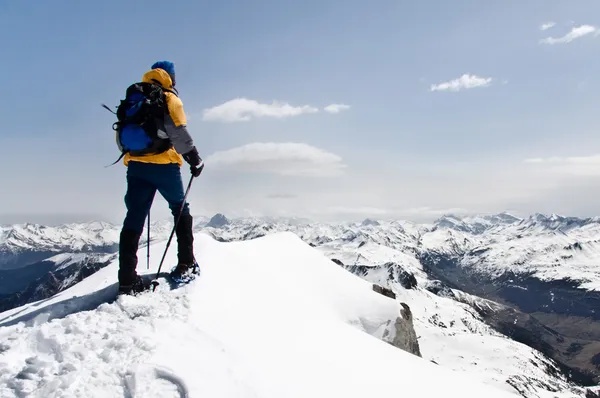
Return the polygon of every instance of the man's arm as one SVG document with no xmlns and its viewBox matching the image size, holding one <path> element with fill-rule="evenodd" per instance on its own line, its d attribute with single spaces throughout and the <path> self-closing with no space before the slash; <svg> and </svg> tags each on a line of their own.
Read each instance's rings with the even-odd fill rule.
<svg viewBox="0 0 600 398">
<path fill-rule="evenodd" d="M 199 155 L 192 138 L 187 129 L 186 124 L 186 118 L 181 100 L 176 96 L 167 94 L 167 102 L 169 113 L 165 118 L 165 129 L 176 151 L 183 156 L 185 160 L 190 166 L 190 171 L 194 177 L 199 176 L 203 168 L 202 160 Z"/>
<path fill-rule="evenodd" d="M 181 100 L 173 94 L 167 94 L 167 102 L 169 114 L 165 119 L 165 129 L 176 151 L 180 154 L 184 155 L 195 149 L 193 140 L 187 129 L 186 122 L 186 117 Z"/>
</svg>

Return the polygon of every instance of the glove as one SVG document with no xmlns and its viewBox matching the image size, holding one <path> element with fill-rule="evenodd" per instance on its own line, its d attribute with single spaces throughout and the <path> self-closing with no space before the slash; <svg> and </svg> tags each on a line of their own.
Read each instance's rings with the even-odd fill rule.
<svg viewBox="0 0 600 398">
<path fill-rule="evenodd" d="M 201 159 L 201 164 L 198 166 L 191 166 L 190 169 L 191 173 L 194 177 L 198 177 L 201 173 L 204 167 L 204 164 L 202 160 Z"/>
<path fill-rule="evenodd" d="M 193 149 L 183 155 L 184 160 L 190 165 L 190 169 L 191 173 L 194 177 L 198 177 L 202 171 L 204 164 L 198 153 L 197 149 L 194 146 Z"/>
<path fill-rule="evenodd" d="M 183 153 L 183 157 L 188 164 L 193 167 L 199 165 L 201 161 L 201 159 L 199 156 L 197 149 L 194 146 L 190 151 L 184 154 Z"/>
</svg>

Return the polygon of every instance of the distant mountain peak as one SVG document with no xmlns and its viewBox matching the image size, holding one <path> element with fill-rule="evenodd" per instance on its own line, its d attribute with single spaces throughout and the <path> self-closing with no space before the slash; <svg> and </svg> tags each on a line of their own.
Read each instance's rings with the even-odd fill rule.
<svg viewBox="0 0 600 398">
<path fill-rule="evenodd" d="M 596 220 L 589 218 L 583 218 L 568 216 L 570 217 L 564 216 L 554 213 L 549 214 L 539 213 L 536 212 L 532 214 L 527 218 L 521 221 L 520 225 L 531 228 L 541 228 L 551 230 L 560 230 L 564 231 L 583 226 Z"/>
<path fill-rule="evenodd" d="M 215 228 L 220 228 L 224 226 L 229 225 L 230 223 L 229 219 L 224 215 L 220 213 L 216 213 L 205 226 Z"/>
<path fill-rule="evenodd" d="M 372 219 L 366 218 L 368 219 L 363 220 L 361 224 L 363 226 L 378 226 L 381 224 L 377 221 Z"/>
<path fill-rule="evenodd" d="M 507 211 L 503 211 L 503 212 L 493 215 L 487 217 L 493 218 L 497 218 L 511 223 L 520 221 L 522 219 L 518 217 Z"/>
<path fill-rule="evenodd" d="M 460 216 L 453 214 L 445 214 L 433 223 L 439 228 L 446 228 L 476 234 L 481 234 L 493 227 L 513 224 L 521 221 L 521 219 L 507 212 L 501 212 L 503 213 L 491 214 L 479 214 L 464 216 Z"/>
</svg>

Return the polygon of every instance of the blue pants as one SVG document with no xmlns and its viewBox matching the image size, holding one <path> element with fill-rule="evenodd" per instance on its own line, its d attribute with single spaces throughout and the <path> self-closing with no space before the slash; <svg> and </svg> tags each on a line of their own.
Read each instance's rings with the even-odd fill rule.
<svg viewBox="0 0 600 398">
<path fill-rule="evenodd" d="M 181 206 L 184 200 L 184 190 L 182 181 L 180 168 L 178 164 L 155 164 L 130 161 L 127 170 L 127 191 L 125 197 L 125 204 L 127 209 L 127 213 L 123 225 L 123 229 L 128 229 L 141 234 L 143 231 L 145 221 L 153 202 L 157 190 L 167 202 L 173 216 L 177 217 Z M 182 214 L 185 215 L 189 214 L 189 204 L 185 203 Z"/>
</svg>

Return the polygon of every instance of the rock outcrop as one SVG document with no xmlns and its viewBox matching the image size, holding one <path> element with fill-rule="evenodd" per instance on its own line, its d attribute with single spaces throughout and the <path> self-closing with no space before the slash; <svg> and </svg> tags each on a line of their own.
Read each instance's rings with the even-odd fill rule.
<svg viewBox="0 0 600 398">
<path fill-rule="evenodd" d="M 383 340 L 394 346 L 417 356 L 422 357 L 415 329 L 414 329 L 412 313 L 409 306 L 405 303 L 400 303 L 402 307 L 400 311 L 400 316 L 396 318 L 395 322 L 389 321 L 383 335 Z"/>
</svg>

